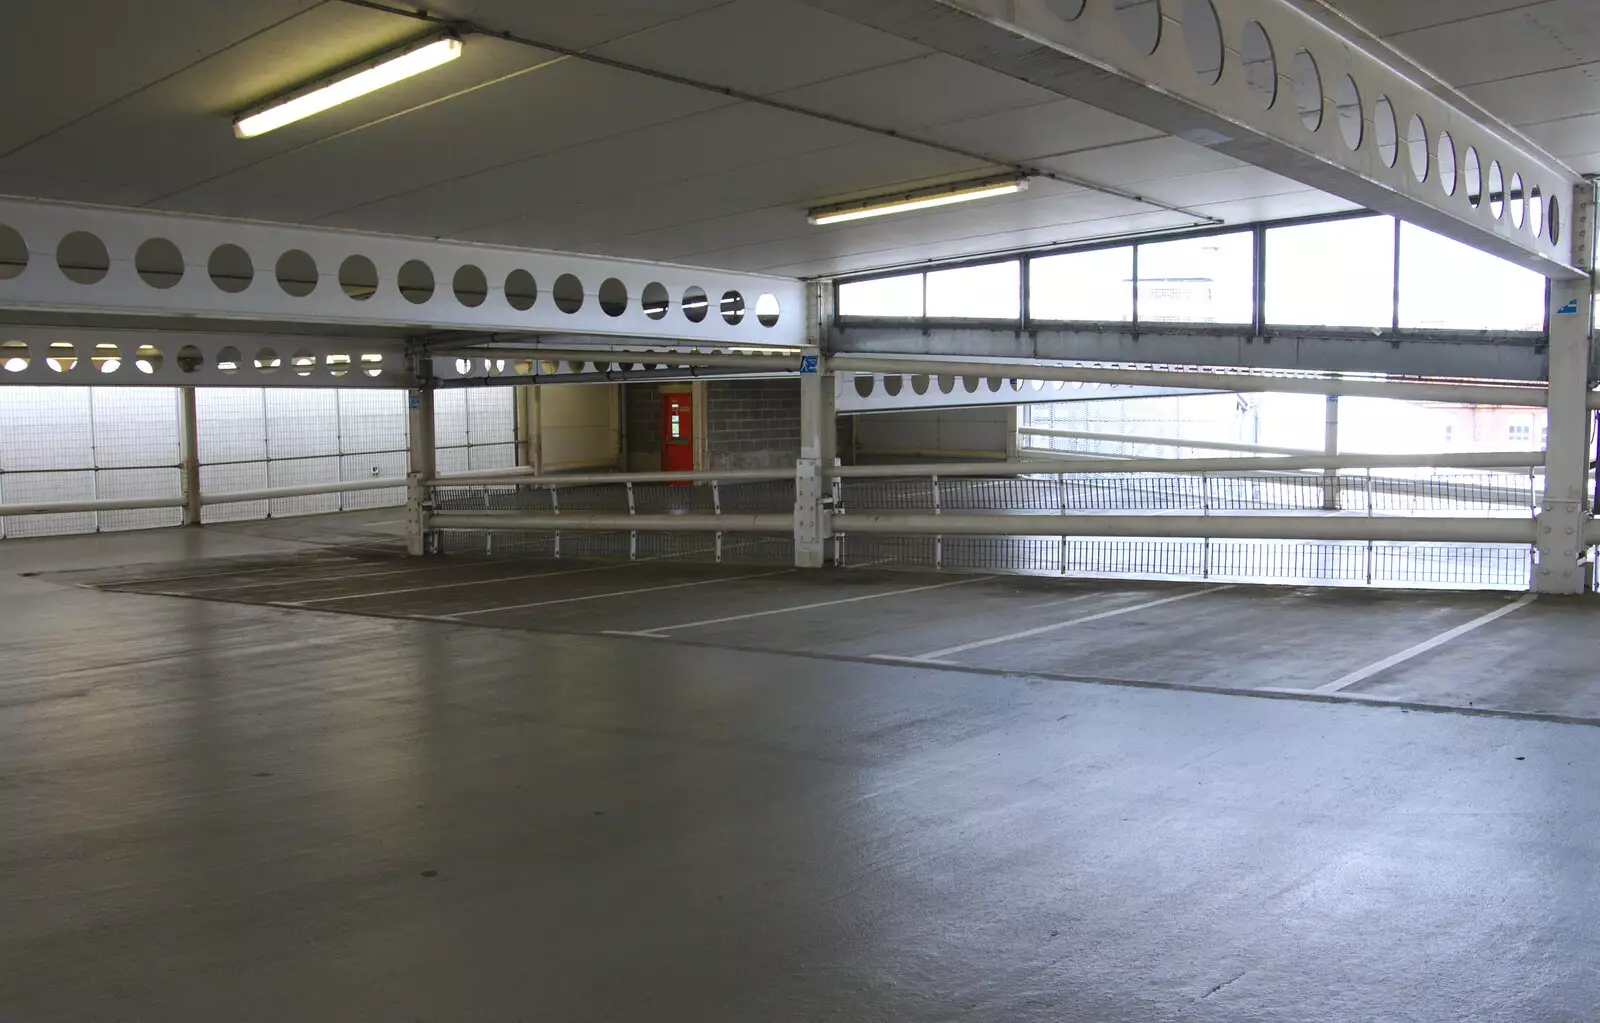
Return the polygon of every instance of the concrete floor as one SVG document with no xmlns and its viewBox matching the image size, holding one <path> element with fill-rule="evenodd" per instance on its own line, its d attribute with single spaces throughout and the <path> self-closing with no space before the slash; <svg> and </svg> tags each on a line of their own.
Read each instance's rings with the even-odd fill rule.
<svg viewBox="0 0 1600 1023">
<path fill-rule="evenodd" d="M 1600 745 L 1591 726 L 1553 720 L 1059 681 L 1056 674 L 1181 684 L 1314 689 L 1508 605 L 1506 597 L 1282 592 L 875 573 L 754 575 L 778 569 L 513 563 L 416 566 L 356 548 L 321 550 L 237 528 L 0 545 L 0 931 L 0 1020 L 755 1020 L 1436 1021 L 1592 1021 L 1596 1003 Z M 1598 718 L 1590 604 L 1537 601 L 1350 686 L 1366 694 Z M 916 663 L 894 661 L 1142 605 L 1151 606 Z M 207 600 L 101 590 L 104 585 L 196 595 Z"/>
</svg>

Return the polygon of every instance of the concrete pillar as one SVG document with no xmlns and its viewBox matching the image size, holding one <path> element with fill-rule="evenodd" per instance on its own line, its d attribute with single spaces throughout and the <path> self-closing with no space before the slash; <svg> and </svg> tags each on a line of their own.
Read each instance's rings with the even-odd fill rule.
<svg viewBox="0 0 1600 1023">
<path fill-rule="evenodd" d="M 1328 395 L 1325 404 L 1325 426 L 1324 453 L 1330 458 L 1337 456 L 1339 452 L 1339 397 L 1335 395 Z M 1323 489 L 1323 509 L 1336 512 L 1340 506 L 1340 494 L 1337 469 L 1329 469 L 1324 471 L 1326 479 Z"/>
<path fill-rule="evenodd" d="M 202 512 L 197 408 L 195 387 L 181 387 L 178 394 L 179 454 L 182 492 L 184 500 L 183 524 L 187 526 L 197 526 L 202 524 Z"/>
<path fill-rule="evenodd" d="M 1538 562 L 1532 585 L 1537 593 L 1576 594 L 1588 589 L 1591 566 L 1582 561 L 1588 552 L 1581 541 L 1585 522 L 1589 516 L 1588 469 L 1591 448 L 1590 417 L 1587 405 L 1591 367 L 1594 285 L 1592 277 L 1573 280 L 1552 280 L 1550 288 L 1549 329 L 1549 393 L 1547 458 L 1543 507 L 1537 521 Z M 1593 271 L 1594 185 L 1586 182 L 1577 192 L 1572 213 L 1574 261 L 1583 270 Z"/>
<path fill-rule="evenodd" d="M 407 488 L 407 553 L 412 556 L 422 556 L 429 553 L 429 527 L 430 497 L 424 482 L 436 476 L 435 406 L 432 379 L 423 379 L 408 392 L 408 420 L 409 432 Z"/>
<path fill-rule="evenodd" d="M 835 378 L 828 370 L 822 347 L 831 318 L 831 287 L 813 283 L 806 286 L 809 312 L 808 339 L 814 346 L 804 357 L 800 379 L 801 401 L 801 431 L 799 457 L 796 468 L 795 549 L 796 567 L 820 568 L 829 562 L 832 552 L 831 486 L 823 469 L 837 463 L 837 427 Z"/>
</svg>

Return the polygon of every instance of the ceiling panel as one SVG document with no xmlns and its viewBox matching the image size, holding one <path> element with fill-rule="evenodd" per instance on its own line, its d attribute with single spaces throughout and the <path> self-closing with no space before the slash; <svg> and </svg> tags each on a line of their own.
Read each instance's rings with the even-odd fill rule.
<svg viewBox="0 0 1600 1023">
<path fill-rule="evenodd" d="M 1600 17 L 1593 0 L 1555 0 L 1474 18 L 1457 20 L 1435 27 L 1392 35 L 1390 42 L 1457 88 L 1479 83 L 1567 67 L 1585 62 L 1600 52 Z"/>
<path fill-rule="evenodd" d="M 1042 158 L 1095 149 L 1128 142 L 1162 137 L 1161 132 L 1072 99 L 1058 99 L 1052 102 L 968 118 L 946 124 L 924 127 L 919 134 L 931 140 L 975 150 L 1015 162 L 1032 162 Z"/>
<path fill-rule="evenodd" d="M 174 197 L 173 205 L 206 212 L 316 220 L 356 207 L 449 181 L 460 181 L 487 168 L 509 167 L 539 155 L 733 103 L 725 97 L 668 83 L 645 82 L 637 76 L 586 62 L 563 61 L 485 89 L 273 158 Z"/>
<path fill-rule="evenodd" d="M 0 124 L 0 155 L 151 84 L 275 24 L 291 19 L 323 0 L 166 0 L 159 4 L 115 2 L 108 0 L 35 0 L 25 12 L 9 11 L 9 29 L 0 40 L 0 96 L 7 96 Z"/>
<path fill-rule="evenodd" d="M 1600 61 L 1576 67 L 1485 83 L 1465 88 L 1466 94 L 1510 123 L 1521 125 L 1539 123 L 1561 118 L 1600 112 Z"/>
<path fill-rule="evenodd" d="M 1324 0 L 1375 34 L 1388 35 L 1444 24 L 1468 20 L 1485 15 L 1530 6 L 1528 0 L 1418 0 Z"/>
<path fill-rule="evenodd" d="M 779 93 L 777 97 L 800 106 L 883 128 L 912 131 L 1060 100 L 1057 94 L 938 52 L 919 58 Z"/>
<path fill-rule="evenodd" d="M 458 60 L 421 76 L 258 138 L 236 139 L 230 120 L 239 111 L 349 61 L 352 54 L 377 54 L 416 37 L 416 27 L 392 16 L 344 4 L 329 4 L 256 36 L 68 126 L 0 162 L 0 189 L 17 190 L 17 182 L 54 181 L 53 197 L 107 200 L 137 205 L 155 202 L 196 184 L 308 146 L 549 60 L 551 54 L 493 40 L 474 40 Z"/>
<path fill-rule="evenodd" d="M 570 236 L 570 225 L 589 217 L 613 221 L 615 209 L 637 209 L 644 202 L 669 216 L 708 175 L 731 175 L 746 189 L 762 190 L 767 202 L 778 201 L 769 164 L 814 151 L 832 152 L 867 137 L 848 128 L 748 104 L 736 104 L 579 146 L 342 213 L 328 219 L 331 225 L 393 231 L 398 224 L 415 224 L 427 234 L 551 247 L 552 226 L 560 226 L 562 236 Z M 928 151 L 899 142 L 916 159 L 928 161 Z M 621 230 L 592 230 L 590 238 Z M 641 151 L 653 154 L 648 161 L 636 158 Z"/>
<path fill-rule="evenodd" d="M 1242 167 L 1243 163 L 1228 156 L 1178 138 L 1163 137 L 1037 161 L 1043 167 L 1098 182 L 1117 186 L 1186 174 L 1197 174 Z"/>
<path fill-rule="evenodd" d="M 578 49 L 586 49 L 722 6 L 730 0 L 430 0 L 426 3 L 402 3 L 394 5 L 426 9 L 433 14 L 456 19 L 470 19 L 491 28 Z"/>
<path fill-rule="evenodd" d="M 599 54 L 759 95 L 769 94 L 929 54 L 926 48 L 792 0 L 741 0 L 596 48 Z"/>
</svg>

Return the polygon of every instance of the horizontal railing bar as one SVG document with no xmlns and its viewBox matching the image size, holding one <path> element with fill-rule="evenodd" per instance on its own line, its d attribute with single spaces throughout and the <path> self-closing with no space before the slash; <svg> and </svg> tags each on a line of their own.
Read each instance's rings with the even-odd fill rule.
<svg viewBox="0 0 1600 1023">
<path fill-rule="evenodd" d="M 794 531 L 793 513 L 733 514 L 638 515 L 610 513 L 573 512 L 565 513 L 494 512 L 470 513 L 438 512 L 429 517 L 429 529 L 445 530 L 606 531 L 738 532 L 785 533 Z"/>
<path fill-rule="evenodd" d="M 1481 385 L 1476 384 L 1332 376 L 1276 376 L 1264 374 L 1127 368 L 1119 366 L 1080 366 L 1008 361 L 961 361 L 945 359 L 841 354 L 828 358 L 829 370 L 841 373 L 882 373 L 924 375 L 946 375 L 1025 380 L 1055 380 L 1168 387 L 1211 391 L 1299 393 L 1380 397 L 1458 403 L 1541 407 L 1548 404 L 1547 388 L 1539 386 Z M 1600 400 L 1600 394 L 1590 394 L 1591 408 Z"/>
<path fill-rule="evenodd" d="M 1114 434 L 1099 432 L 1025 427 L 1018 430 L 1021 435 L 1093 440 L 1115 443 L 1150 445 L 1174 448 L 1246 452 L 1265 454 L 1297 455 L 1319 453 L 1319 449 L 1284 447 L 1232 442 L 1183 440 L 1178 438 Z M 1076 452 L 1059 452 L 1059 454 L 1088 454 Z"/>
<path fill-rule="evenodd" d="M 287 486 L 217 494 L 202 494 L 200 503 L 205 506 L 287 498 L 395 488 L 404 488 L 408 481 L 403 477 L 391 477 L 349 481 Z"/>
<path fill-rule="evenodd" d="M 1098 474 L 1238 472 L 1297 470 L 1389 468 L 1531 468 L 1545 464 L 1545 452 L 1501 452 L 1432 453 L 1412 455 L 1278 456 L 1184 459 L 1073 460 L 1069 458 L 994 462 L 829 467 L 825 473 L 832 478 L 910 478 L 931 476 L 1004 476 L 1034 474 Z"/>
<path fill-rule="evenodd" d="M 0 480 L 7 477 L 72 473 L 86 473 L 173 470 L 180 468 L 177 464 L 164 464 L 166 465 L 96 466 L 61 468 L 18 469 L 0 469 Z"/>
<path fill-rule="evenodd" d="M 1352 515 L 1181 516 L 1157 514 L 1062 515 L 1003 513 L 985 514 L 901 514 L 855 513 L 834 517 L 835 531 L 841 534 L 1039 536 L 1344 541 L 1449 542 L 1531 544 L 1536 539 L 1533 520 L 1507 518 L 1395 517 Z"/>
<path fill-rule="evenodd" d="M 104 499 L 93 500 L 0 504 L 0 518 L 18 516 L 175 508 L 183 508 L 185 503 L 182 496 L 175 497 Z"/>
<path fill-rule="evenodd" d="M 535 476 L 517 475 L 506 470 L 495 476 L 468 479 L 460 476 L 446 476 L 426 481 L 428 487 L 446 487 L 458 485 L 483 486 L 547 487 L 586 486 L 635 483 L 686 482 L 737 482 L 791 480 L 795 478 L 794 470 L 750 470 L 576 474 Z"/>
</svg>

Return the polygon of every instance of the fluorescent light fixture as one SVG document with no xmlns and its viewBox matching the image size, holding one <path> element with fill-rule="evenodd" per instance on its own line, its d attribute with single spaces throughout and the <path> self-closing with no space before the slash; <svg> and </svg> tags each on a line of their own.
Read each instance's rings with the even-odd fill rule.
<svg viewBox="0 0 1600 1023">
<path fill-rule="evenodd" d="M 234 122 L 235 135 L 240 138 L 252 138 L 311 116 L 437 67 L 459 57 L 463 48 L 462 40 L 452 35 L 427 41 L 398 52 L 392 51 L 359 68 L 237 117 Z"/>
<path fill-rule="evenodd" d="M 1019 174 L 1001 178 L 990 178 L 905 192 L 810 210 L 807 218 L 812 225 L 825 225 L 929 208 L 1020 192 L 1027 188 L 1029 179 Z"/>
</svg>

